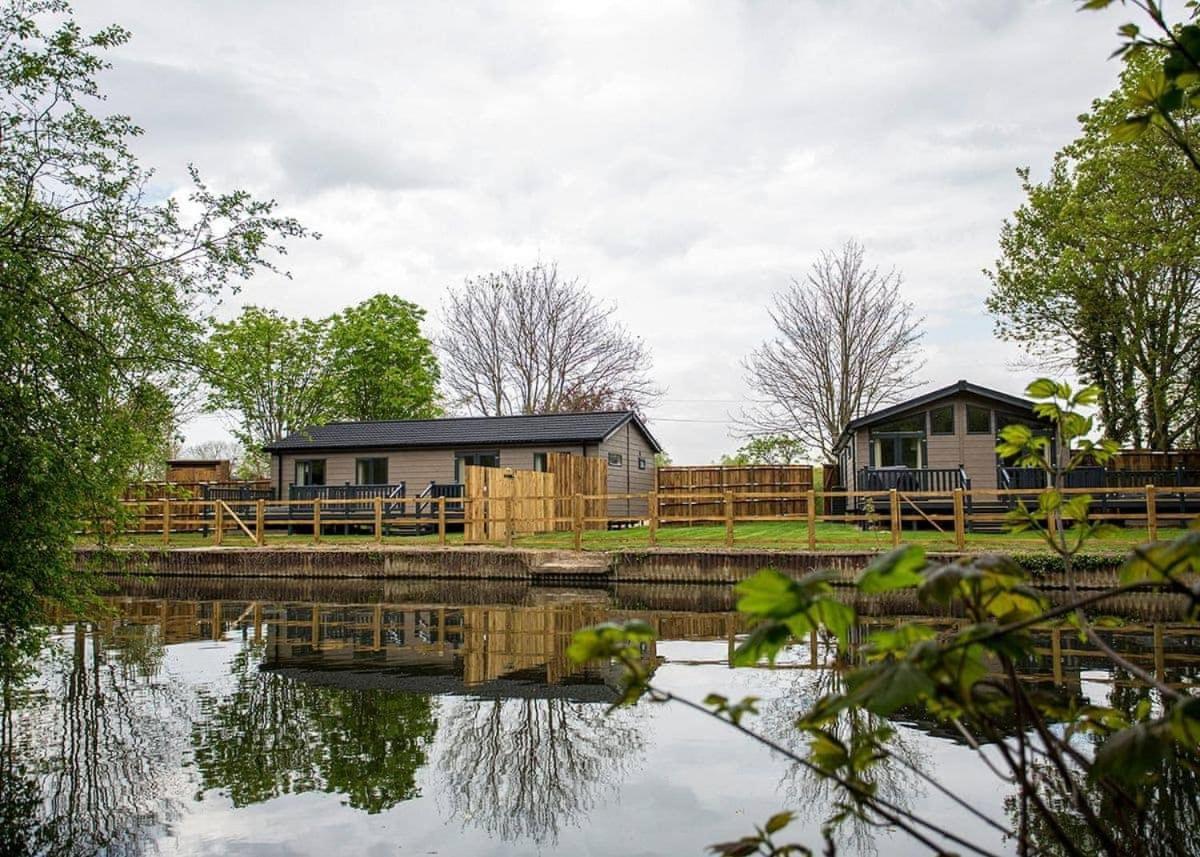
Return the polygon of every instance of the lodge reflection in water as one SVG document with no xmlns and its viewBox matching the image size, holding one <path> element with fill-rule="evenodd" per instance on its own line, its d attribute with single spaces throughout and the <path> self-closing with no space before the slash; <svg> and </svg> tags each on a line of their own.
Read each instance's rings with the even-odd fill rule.
<svg viewBox="0 0 1200 857">
<path fill-rule="evenodd" d="M 654 627 L 659 640 L 725 641 L 729 655 L 746 626 L 738 613 L 621 608 L 603 590 L 562 596 L 546 595 L 544 603 L 496 606 L 395 603 L 352 604 L 229 600 L 191 601 L 149 598 L 112 598 L 124 624 L 157 626 L 160 640 L 166 645 L 202 639 L 220 640 L 231 630 L 262 644 L 261 670 L 290 672 L 305 680 L 318 680 L 317 673 L 349 672 L 356 676 L 339 680 L 347 686 L 492 696 L 541 694 L 575 696 L 582 701 L 607 701 L 614 697 L 619 672 L 572 663 L 565 652 L 576 631 L 600 622 L 639 619 Z M 1128 622 L 1105 630 L 1115 648 L 1168 683 L 1180 684 L 1200 662 L 1200 647 L 1194 625 L 1148 620 L 1131 613 Z M 1078 687 L 1083 675 L 1112 665 L 1067 628 L 1036 631 L 1036 656 L 1023 664 L 1027 679 Z M 859 624 L 852 630 L 850 651 L 839 654 L 814 632 L 781 669 L 822 668 L 858 660 L 858 649 L 874 629 L 914 620 L 949 631 L 966 621 L 952 617 L 871 614 L 859 605 Z M 1132 679 L 1095 674 L 1088 681 L 1122 684 Z M 658 658 L 656 642 L 644 646 L 644 656 L 653 664 Z M 609 689 L 586 692 L 587 686 Z"/>
<path fill-rule="evenodd" d="M 444 818 L 503 840 L 553 843 L 565 826 L 580 825 L 644 763 L 651 719 L 669 711 L 645 706 L 605 714 L 620 676 L 614 668 L 580 667 L 565 656 L 574 631 L 598 622 L 642 618 L 656 628 L 660 641 L 643 652 L 652 666 L 725 667 L 744 625 L 730 610 L 655 609 L 717 596 L 664 590 L 559 592 L 526 589 L 505 594 L 522 602 L 500 606 L 412 601 L 343 604 L 291 599 L 112 597 L 115 615 L 96 623 L 63 623 L 58 642 L 63 658 L 46 660 L 42 693 L 26 698 L 22 712 L 10 712 L 5 737 L 5 811 L 26 818 L 26 832 L 68 842 L 58 854 L 103 850 L 136 853 L 189 805 L 188 794 L 221 793 L 237 808 L 304 792 L 327 792 L 365 813 L 382 812 L 418 797 L 433 797 Z M 849 652 L 816 635 L 790 650 L 770 679 L 779 697 L 764 706 L 760 727 L 782 742 L 794 737 L 797 708 L 840 681 L 840 667 L 859 658 L 859 646 L 875 628 L 890 626 L 914 611 L 911 604 L 885 600 L 856 604 L 860 617 Z M 1104 632 L 1126 656 L 1175 685 L 1195 680 L 1200 662 L 1195 628 L 1158 620 L 1177 610 L 1131 601 L 1127 624 Z M 1038 654 L 1021 665 L 1027 679 L 1057 686 L 1064 699 L 1081 698 L 1090 684 L 1108 684 L 1117 695 L 1138 685 L 1063 630 L 1038 632 Z M 223 639 L 227 656 L 198 683 L 164 668 L 170 646 Z M 915 712 L 900 712 L 893 718 L 931 740 L 963 740 Z M 793 802 L 819 803 L 818 786 L 794 771 L 784 785 Z M 911 800 L 912 783 L 899 771 L 889 789 Z M 944 615 L 920 620 L 948 629 L 963 620 Z M 922 745 L 913 742 L 908 760 L 919 767 Z M 710 641 L 718 645 L 678 647 L 676 641 Z"/>
</svg>

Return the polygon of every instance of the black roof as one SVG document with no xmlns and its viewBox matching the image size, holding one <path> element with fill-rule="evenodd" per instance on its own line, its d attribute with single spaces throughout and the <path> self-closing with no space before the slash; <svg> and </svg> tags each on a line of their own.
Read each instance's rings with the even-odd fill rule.
<svg viewBox="0 0 1200 857">
<path fill-rule="evenodd" d="M 567 444 L 600 442 L 631 420 L 643 434 L 656 452 L 662 448 L 633 411 L 594 412 L 490 417 L 463 417 L 415 420 L 336 422 L 299 431 L 263 447 L 270 452 L 351 448 L 432 448 L 486 445 L 541 444 Z"/>
<path fill-rule="evenodd" d="M 834 449 L 840 449 L 855 430 L 957 394 L 967 393 L 1002 403 L 1011 407 L 1032 412 L 1034 405 L 1032 401 L 1000 391 L 974 384 L 965 380 L 960 380 L 955 383 L 855 419 L 849 422 L 839 438 Z"/>
</svg>

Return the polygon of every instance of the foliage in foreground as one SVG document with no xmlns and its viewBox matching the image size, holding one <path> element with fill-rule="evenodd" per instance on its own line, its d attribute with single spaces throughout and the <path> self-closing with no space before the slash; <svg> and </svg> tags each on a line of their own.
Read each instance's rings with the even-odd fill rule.
<svg viewBox="0 0 1200 857">
<path fill-rule="evenodd" d="M 1015 843 L 1019 854 L 1110 855 L 1191 854 L 1195 818 L 1179 817 L 1177 797 L 1164 784 L 1196 781 L 1200 773 L 1200 695 L 1165 683 L 1115 651 L 1097 630 L 1106 620 L 1088 615 L 1112 596 L 1145 589 L 1181 595 L 1184 620 L 1200 621 L 1200 521 L 1184 534 L 1172 541 L 1138 547 L 1124 561 L 1116 588 L 1082 594 L 1073 589 L 1068 602 L 1052 608 L 1019 565 L 1003 556 L 965 557 L 949 564 L 930 564 L 919 546 L 902 547 L 878 559 L 857 578 L 853 591 L 864 596 L 909 591 L 930 609 L 967 617 L 964 626 L 942 633 L 910 622 L 870 635 L 836 689 L 811 704 L 795 724 L 809 741 L 807 754 L 796 753 L 749 727 L 757 699 L 735 701 L 713 694 L 700 703 L 656 687 L 640 653 L 654 633 L 645 623 L 606 624 L 578 633 L 568 653 L 577 660 L 616 660 L 625 666 L 627 681 L 623 701 L 673 701 L 702 711 L 789 758 L 835 787 L 837 798 L 823 828 L 825 854 L 835 852 L 837 830 L 849 821 L 901 831 L 934 853 L 995 853 L 960 829 L 949 829 L 888 797 L 877 786 L 881 769 L 901 764 L 996 835 Z M 815 572 L 796 580 L 768 568 L 738 585 L 738 609 L 753 625 L 734 653 L 735 666 L 772 662 L 784 647 L 816 630 L 835 636 L 844 652 L 856 612 L 836 595 L 830 572 Z M 902 712 L 945 724 L 979 753 L 979 768 L 1014 786 L 1007 819 L 989 817 L 894 752 L 893 731 L 887 719 Z M 1092 644 L 1118 672 L 1138 680 L 1118 704 L 1096 705 L 1019 679 L 1019 666 L 1034 656 L 1033 629 L 1061 628 Z M 1074 441 L 1085 450 L 1062 461 L 1050 454 L 1050 439 L 1014 426 L 1002 432 L 1001 454 L 1047 469 L 1054 485 L 1086 455 L 1104 460 L 1113 445 L 1086 441 L 1092 421 L 1076 411 L 1097 395 L 1043 379 L 1030 387 L 1042 417 L 1053 422 L 1064 441 Z M 1060 558 L 1071 582 L 1077 552 L 1104 526 L 1088 520 L 1088 497 L 1050 490 L 1036 507 L 1015 510 L 1011 525 L 1039 533 Z M 776 841 L 793 816 L 785 811 L 748 836 L 711 847 L 720 855 L 814 854 L 810 846 Z M 1070 536 L 1061 525 L 1067 517 L 1077 521 Z M 851 718 L 858 728 L 840 728 Z"/>
<path fill-rule="evenodd" d="M 59 0 L 8 0 L 0 10 L 0 538 L 0 667 L 31 649 L 30 628 L 37 622 L 45 597 L 67 602 L 80 595 L 81 576 L 74 572 L 71 551 L 77 521 L 119 516 L 118 500 L 128 473 L 150 445 L 160 444 L 174 404 L 162 393 L 184 369 L 183 358 L 197 350 L 203 312 L 223 289 L 271 265 L 286 239 L 305 234 L 300 225 L 242 191 L 215 193 L 191 170 L 191 186 L 166 199 L 157 199 L 150 173 L 140 166 L 128 146 L 141 131 L 128 117 L 96 115 L 97 77 L 107 65 L 102 54 L 127 42 L 130 33 L 114 25 L 87 36 Z"/>
</svg>

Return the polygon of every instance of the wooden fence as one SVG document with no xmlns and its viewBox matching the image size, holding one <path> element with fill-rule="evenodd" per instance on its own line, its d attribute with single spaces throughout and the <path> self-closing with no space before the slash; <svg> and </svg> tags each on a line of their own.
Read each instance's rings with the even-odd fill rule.
<svg viewBox="0 0 1200 857">
<path fill-rule="evenodd" d="M 464 541 L 470 543 L 501 541 L 511 543 L 513 535 L 552 531 L 556 528 L 556 505 L 555 478 L 551 473 L 532 471 L 467 465 L 465 483 Z"/>
<path fill-rule="evenodd" d="M 1122 449 L 1114 456 L 1109 464 L 1109 468 L 1120 471 L 1162 471 L 1180 468 L 1184 470 L 1200 470 L 1200 450 L 1194 449 L 1168 451 L 1164 452 L 1138 449 Z"/>
<path fill-rule="evenodd" d="M 207 507 L 202 501 L 206 498 L 206 491 L 212 489 L 229 490 L 247 489 L 253 491 L 266 491 L 272 488 L 270 480 L 256 480 L 188 481 L 144 481 L 131 483 L 125 487 L 124 498 L 128 501 L 157 501 L 166 500 L 195 502 L 176 506 L 175 510 L 180 519 L 197 519 L 202 517 Z M 145 532 L 152 532 L 155 528 L 151 525 Z"/>
<path fill-rule="evenodd" d="M 608 502 L 635 499 L 646 503 L 650 511 L 646 532 L 648 545 L 656 546 L 660 526 L 682 523 L 723 527 L 725 545 L 734 546 L 736 524 L 786 522 L 801 526 L 810 550 L 817 548 L 819 523 L 849 524 L 889 534 L 892 545 L 901 543 L 905 528 L 937 529 L 962 550 L 969 532 L 980 530 L 999 532 L 1006 520 L 1006 508 L 1020 502 L 1036 508 L 1040 491 L 1021 489 L 956 489 L 950 492 L 853 491 L 809 491 L 801 495 L 764 492 L 726 492 L 717 505 L 709 492 L 691 495 L 676 493 L 674 498 L 717 507 L 702 519 L 694 513 L 680 518 L 661 515 L 656 493 L 572 495 L 570 516 L 558 515 L 552 475 L 527 471 L 513 471 L 532 475 L 514 489 L 495 482 L 483 496 L 291 500 L 129 501 L 127 519 L 106 524 L 106 533 L 160 533 L 164 545 L 177 533 L 203 531 L 219 546 L 227 533 L 241 533 L 257 545 L 267 544 L 267 528 L 309 528 L 315 544 L 330 527 L 369 532 L 378 540 L 393 531 L 436 533 L 440 544 L 447 543 L 447 508 L 463 511 L 463 522 L 484 518 L 483 530 L 470 530 L 465 541 L 512 542 L 514 535 L 550 532 L 565 522 L 573 534 L 572 547 L 581 549 L 584 532 L 608 520 L 606 512 L 588 516 L 584 505 L 592 500 L 603 510 Z M 1180 527 L 1200 517 L 1200 486 L 1146 487 L 1136 488 L 1062 489 L 1062 496 L 1091 495 L 1090 520 L 1144 527 L 1153 541 L 1160 527 Z M 801 502 L 804 515 L 765 513 L 768 508 L 789 509 Z M 850 508 L 855 498 L 872 501 L 862 510 L 830 512 L 821 510 Z M 494 493 L 519 489 L 519 494 Z"/>
<path fill-rule="evenodd" d="M 573 504 L 575 495 L 584 496 L 582 515 L 585 520 L 584 529 L 608 529 L 606 501 L 599 497 L 608 493 L 608 465 L 605 459 L 597 457 L 586 457 L 564 452 L 547 453 L 547 472 L 553 476 L 554 484 L 556 528 L 561 531 L 571 530 L 574 514 Z"/>
<path fill-rule="evenodd" d="M 713 465 L 660 467 L 656 470 L 659 520 L 671 519 L 672 523 L 690 523 L 724 516 L 724 498 L 729 491 L 735 494 L 733 514 L 739 518 L 770 516 L 800 519 L 807 514 L 807 492 L 814 487 L 813 468 L 808 465 Z"/>
</svg>

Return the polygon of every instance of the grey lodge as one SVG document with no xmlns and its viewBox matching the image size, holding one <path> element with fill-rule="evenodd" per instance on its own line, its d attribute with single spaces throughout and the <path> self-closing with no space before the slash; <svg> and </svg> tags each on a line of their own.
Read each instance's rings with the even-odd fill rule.
<svg viewBox="0 0 1200 857">
<path fill-rule="evenodd" d="M 662 449 L 636 414 L 628 410 L 561 414 L 363 422 L 336 422 L 299 431 L 264 447 L 272 458 L 271 480 L 275 496 L 282 499 L 302 493 L 307 497 L 316 493 L 342 497 L 357 493 L 353 486 L 370 486 L 363 494 L 375 495 L 385 485 L 394 496 L 455 496 L 463 478 L 463 464 L 544 471 L 548 452 L 567 452 L 586 457 L 603 457 L 608 463 L 608 493 L 644 493 L 653 489 L 654 455 Z M 313 492 L 315 486 L 328 486 L 327 491 Z"/>
</svg>

